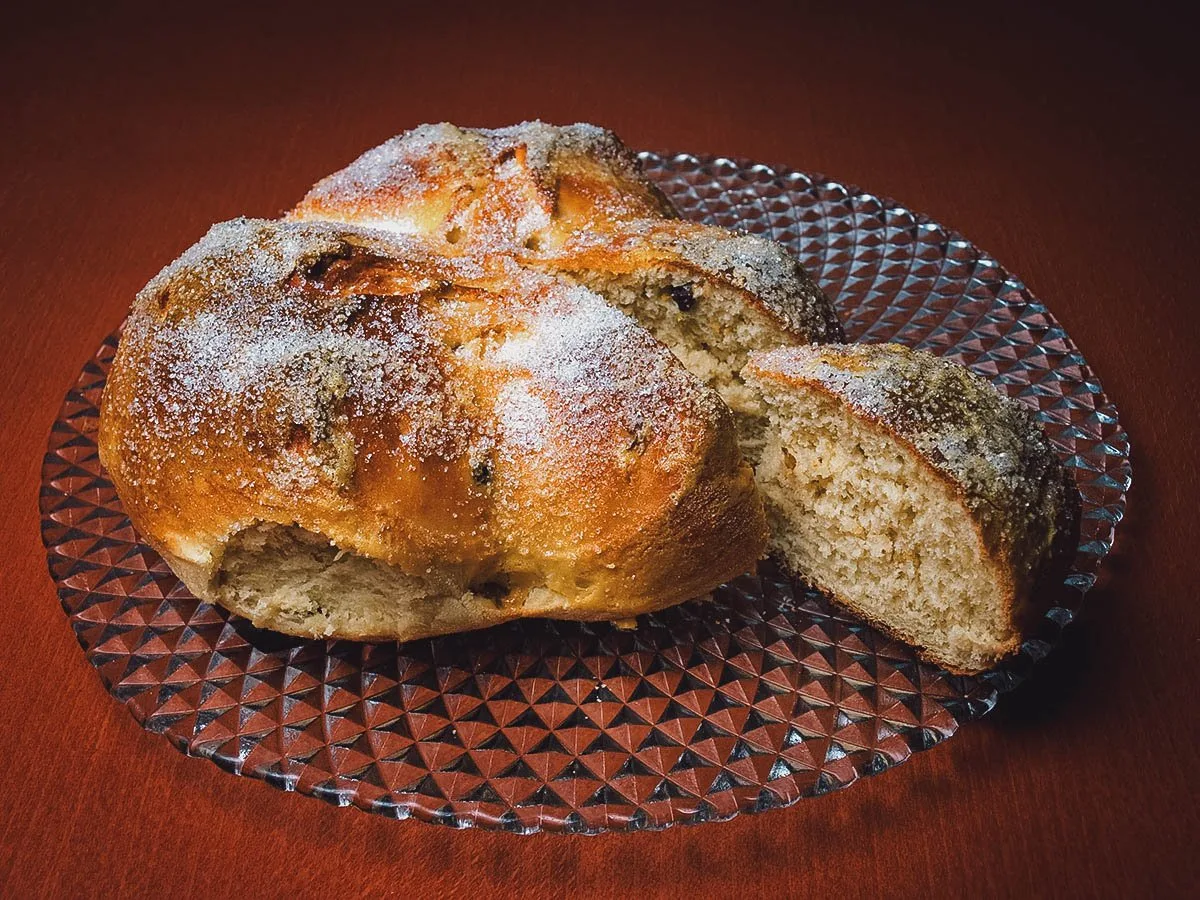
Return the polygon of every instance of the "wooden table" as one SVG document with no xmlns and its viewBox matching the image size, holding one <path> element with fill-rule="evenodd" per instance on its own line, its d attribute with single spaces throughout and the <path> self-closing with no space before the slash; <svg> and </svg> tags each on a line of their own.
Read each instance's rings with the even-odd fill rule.
<svg viewBox="0 0 1200 900">
<path fill-rule="evenodd" d="M 0 64 L 5 97 L 0 155 L 0 335 L 0 497 L 8 552 L 0 568 L 0 892 L 12 896 L 271 896 L 539 894 L 630 895 L 1175 895 L 1198 889 L 1197 728 L 1197 444 L 1197 131 L 1185 33 L 1141 10 L 1136 21 L 1090 10 L 1073 18 L 1006 7 L 989 12 L 846 9 L 786 13 L 734 4 L 720 16 L 693 5 L 686 16 L 613 7 L 594 19 L 527 3 L 403 8 L 295 4 L 271 14 L 190 8 L 184 21 L 148 14 L 56 10 L 53 22 L 6 15 Z M 426 120 L 498 125 L 529 118 L 606 123 L 635 146 L 738 155 L 825 173 L 894 197 L 967 235 L 1021 275 L 1067 327 L 1115 399 L 1133 442 L 1135 475 L 1128 516 L 1084 619 L 1031 681 L 951 741 L 880 777 L 783 811 L 664 833 L 585 838 L 458 832 L 338 810 L 190 760 L 146 732 L 105 691 L 73 639 L 46 573 L 36 505 L 42 450 L 63 394 L 102 337 L 117 324 L 137 288 L 219 219 L 280 213 L 315 180 L 386 137 Z"/>
</svg>

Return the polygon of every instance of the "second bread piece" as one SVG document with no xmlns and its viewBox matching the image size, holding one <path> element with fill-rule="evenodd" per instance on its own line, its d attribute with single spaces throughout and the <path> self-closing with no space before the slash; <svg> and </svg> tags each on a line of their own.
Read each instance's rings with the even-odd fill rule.
<svg viewBox="0 0 1200 900">
<path fill-rule="evenodd" d="M 873 624 L 920 649 L 926 658 L 956 672 L 975 672 L 991 666 L 1020 646 L 1023 628 L 1036 611 L 1032 592 L 1036 583 L 1065 560 L 1077 537 L 1077 492 L 1029 411 L 959 365 L 897 345 L 826 345 L 753 354 L 745 375 L 762 393 L 771 417 L 756 475 L 766 503 L 775 551 L 788 567 Z"/>
</svg>

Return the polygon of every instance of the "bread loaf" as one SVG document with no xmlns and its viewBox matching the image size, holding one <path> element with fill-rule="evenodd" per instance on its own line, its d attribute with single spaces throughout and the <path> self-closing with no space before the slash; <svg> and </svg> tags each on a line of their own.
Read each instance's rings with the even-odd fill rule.
<svg viewBox="0 0 1200 900">
<path fill-rule="evenodd" d="M 990 666 L 1018 648 L 1024 627 L 1040 611 L 1035 586 L 1065 563 L 1077 540 L 1078 495 L 1045 436 L 1024 406 L 997 393 L 991 384 L 960 366 L 923 352 L 889 344 L 812 346 L 752 355 L 746 374 L 749 382 L 761 391 L 770 417 L 756 470 L 773 535 L 772 546 L 785 565 L 856 614 L 919 649 L 929 659 L 955 672 L 975 672 Z"/>
<path fill-rule="evenodd" d="M 750 469 L 738 453 L 730 411 L 647 332 L 590 292 L 499 258 L 445 258 L 410 238 L 321 223 L 240 220 L 219 225 L 140 292 L 123 333 L 103 397 L 99 441 L 100 455 L 135 526 L 198 597 L 220 603 L 263 627 L 303 636 L 407 639 L 473 628 L 525 616 L 620 620 L 698 596 L 752 567 L 764 549 L 765 521 Z"/>
<path fill-rule="evenodd" d="M 239 220 L 221 225 L 146 286 L 134 305 L 104 394 L 99 452 L 134 523 L 194 592 L 266 627 L 296 635 L 412 639 L 529 616 L 620 620 L 694 597 L 753 567 L 767 543 L 788 567 L 855 612 L 956 672 L 978 672 L 1014 650 L 1038 606 L 1034 586 L 1073 549 L 1078 510 L 1075 490 L 1028 412 L 961 367 L 897 346 L 846 346 L 832 306 L 784 248 L 770 240 L 682 220 L 612 133 L 587 125 L 557 127 L 535 122 L 491 131 L 427 125 L 388 141 L 315 186 L 282 222 Z"/>
</svg>

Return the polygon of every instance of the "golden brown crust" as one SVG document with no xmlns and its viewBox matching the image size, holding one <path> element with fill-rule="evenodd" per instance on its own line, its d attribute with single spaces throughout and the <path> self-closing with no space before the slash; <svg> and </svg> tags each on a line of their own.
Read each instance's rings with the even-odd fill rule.
<svg viewBox="0 0 1200 900">
<path fill-rule="evenodd" d="M 829 344 L 752 354 L 745 373 L 751 378 L 818 390 L 841 401 L 859 418 L 909 448 L 915 458 L 947 484 L 966 509 L 1006 600 L 1012 631 L 992 662 L 1016 650 L 1031 621 L 1044 609 L 1046 597 L 1039 600 L 1033 590 L 1040 582 L 1062 573 L 1074 552 L 1079 526 L 1079 492 L 1028 408 L 998 393 L 990 383 L 961 366 L 928 353 L 893 344 Z M 923 656 L 953 671 L 961 671 L 950 661 L 924 649 Z M 912 643 L 912 635 L 896 635 Z M 871 623 L 889 631 L 885 623 Z"/>
<path fill-rule="evenodd" d="M 340 221 L 422 236 L 447 255 L 511 255 L 527 266 L 570 275 L 580 272 L 623 274 L 651 265 L 676 272 L 680 281 L 701 279 L 729 287 L 773 322 L 780 345 L 845 339 L 839 321 L 818 287 L 781 245 L 767 239 L 680 220 L 668 201 L 640 172 L 636 158 L 611 132 L 589 125 L 558 126 L 529 122 L 503 129 L 465 129 L 446 124 L 421 126 L 371 150 L 342 170 L 318 183 L 289 215 L 294 219 Z"/>
<path fill-rule="evenodd" d="M 582 228 L 602 229 L 614 223 L 676 216 L 665 197 L 641 175 L 635 157 L 611 132 L 592 125 L 555 126 L 535 121 L 498 129 L 459 128 L 447 123 L 424 125 L 404 133 L 367 152 L 345 168 L 317 183 L 289 215 L 294 219 L 349 222 L 422 236 L 447 255 L 514 252 L 536 242 L 560 243 Z"/>
<path fill-rule="evenodd" d="M 512 590 L 499 606 L 483 596 L 448 631 L 534 614 L 586 619 L 623 618 L 698 596 L 752 565 L 762 551 L 766 529 L 751 473 L 737 453 L 731 417 L 720 401 L 638 326 L 588 292 L 499 260 L 445 259 L 403 236 L 325 224 L 238 220 L 220 225 L 143 289 L 134 305 L 103 398 L 100 453 L 135 525 L 201 597 L 223 601 L 217 581 L 226 541 L 258 522 L 300 527 L 346 550 L 443 585 L 447 602 L 459 602 L 478 585 L 504 579 Z M 522 603 L 538 587 L 564 599 L 553 608 L 524 609 Z M 436 631 L 342 636 L 410 638 Z"/>
</svg>

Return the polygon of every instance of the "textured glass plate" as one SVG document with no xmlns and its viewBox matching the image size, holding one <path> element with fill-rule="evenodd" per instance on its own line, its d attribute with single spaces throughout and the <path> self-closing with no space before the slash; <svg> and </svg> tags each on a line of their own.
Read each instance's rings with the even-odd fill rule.
<svg viewBox="0 0 1200 900">
<path fill-rule="evenodd" d="M 278 787 L 393 817 L 519 831 L 601 832 L 726 819 L 738 813 L 785 806 L 883 771 L 952 735 L 961 723 L 989 711 L 1001 691 L 1020 681 L 1078 609 L 1122 515 L 1130 475 L 1127 438 L 1096 378 L 1061 327 L 1020 281 L 961 237 L 889 201 L 822 178 L 724 159 L 642 154 L 646 169 L 689 218 L 771 236 L 789 246 L 835 301 L 852 339 L 902 342 L 959 360 L 1035 409 L 1079 483 L 1085 511 L 1075 567 L 1041 629 L 1008 664 L 979 678 L 950 677 L 767 566 L 716 591 L 711 602 L 693 602 L 643 619 L 632 633 L 611 626 L 529 621 L 482 632 L 397 645 L 289 639 L 263 630 L 193 598 L 132 528 L 96 456 L 97 405 L 117 340 L 107 339 L 67 397 L 45 456 L 40 503 L 49 567 L 76 636 L 107 687 L 143 724 L 185 752 Z"/>
</svg>

